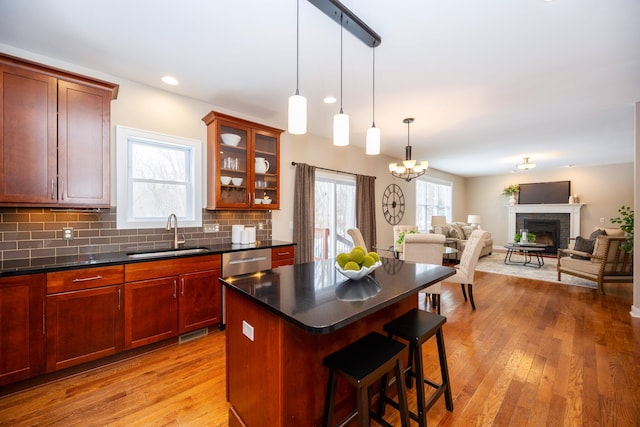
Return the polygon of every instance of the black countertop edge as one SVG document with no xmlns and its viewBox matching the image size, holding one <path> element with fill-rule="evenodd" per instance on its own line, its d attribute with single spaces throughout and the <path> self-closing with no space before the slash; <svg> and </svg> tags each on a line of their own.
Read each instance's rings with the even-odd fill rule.
<svg viewBox="0 0 640 427">
<path fill-rule="evenodd" d="M 296 245 L 296 243 L 274 240 L 266 240 L 247 245 L 233 244 L 190 246 L 182 247 L 178 249 L 206 248 L 206 252 L 162 256 L 150 258 L 130 258 L 128 254 L 151 252 L 170 252 L 174 249 L 164 248 L 118 252 L 86 254 L 41 258 L 6 260 L 0 262 L 0 277 L 42 273 L 65 270 L 70 270 L 82 268 L 118 265 L 169 259 L 213 255 L 241 251 L 246 251 L 284 246 Z"/>
<path fill-rule="evenodd" d="M 355 322 L 406 298 L 434 284 L 441 282 L 447 278 L 455 275 L 455 269 L 450 267 L 440 266 L 439 273 L 431 275 L 424 283 L 418 284 L 412 287 L 383 300 L 365 309 L 359 310 L 355 310 L 347 317 L 331 323 L 319 324 L 314 325 L 301 321 L 292 315 L 281 310 L 277 307 L 262 300 L 249 291 L 242 285 L 238 286 L 234 282 L 239 279 L 246 283 L 247 280 L 257 283 L 270 280 L 269 273 L 262 272 L 258 274 L 241 276 L 221 277 L 219 279 L 220 283 L 228 288 L 241 294 L 245 297 L 290 323 L 311 334 L 325 334 L 330 333 Z M 269 271 L 276 274 L 284 269 L 297 269 L 304 268 L 304 263 L 299 265 L 280 267 Z M 295 284 L 289 283 L 284 283 L 285 286 L 295 286 Z M 382 282 L 381 286 L 390 286 L 386 283 Z M 276 285 L 282 287 L 283 283 Z M 334 283 L 331 287 L 335 287 Z"/>
</svg>

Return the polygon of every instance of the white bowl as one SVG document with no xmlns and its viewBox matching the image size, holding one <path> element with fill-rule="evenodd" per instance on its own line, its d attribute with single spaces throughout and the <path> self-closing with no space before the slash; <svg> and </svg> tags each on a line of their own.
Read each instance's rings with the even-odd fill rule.
<svg viewBox="0 0 640 427">
<path fill-rule="evenodd" d="M 335 264 L 335 268 L 342 274 L 350 279 L 355 280 L 361 279 L 383 264 L 379 261 L 372 266 L 368 268 L 362 267 L 359 271 L 351 270 L 343 270 L 337 262 Z"/>
<path fill-rule="evenodd" d="M 225 133 L 221 135 L 222 142 L 226 145 L 237 147 L 241 139 L 241 136 L 235 134 L 227 133 Z"/>
<path fill-rule="evenodd" d="M 243 178 L 232 178 L 231 180 L 234 186 L 240 186 L 242 184 L 243 180 Z"/>
<path fill-rule="evenodd" d="M 271 199 L 262 199 L 262 203 L 265 204 L 271 204 L 272 200 L 271 202 Z"/>
<path fill-rule="evenodd" d="M 256 198 L 254 201 L 255 204 L 262 204 L 262 199 Z"/>
<path fill-rule="evenodd" d="M 225 185 L 229 185 L 232 180 L 233 179 L 229 176 L 221 176 L 220 179 L 222 184 Z"/>
</svg>

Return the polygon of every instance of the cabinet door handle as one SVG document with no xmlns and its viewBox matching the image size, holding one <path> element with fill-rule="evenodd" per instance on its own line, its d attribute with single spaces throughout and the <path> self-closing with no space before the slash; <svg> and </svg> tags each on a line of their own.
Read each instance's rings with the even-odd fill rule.
<svg viewBox="0 0 640 427">
<path fill-rule="evenodd" d="M 71 281 L 74 283 L 83 282 L 88 281 L 99 280 L 103 278 L 100 274 L 96 276 L 81 278 L 76 278 Z"/>
<path fill-rule="evenodd" d="M 60 193 L 61 200 L 64 200 L 65 199 L 64 194 L 65 189 L 64 186 L 64 180 L 61 180 L 61 195 Z"/>
<path fill-rule="evenodd" d="M 46 300 L 43 300 L 43 324 L 42 322 L 43 330 L 43 336 L 46 336 Z"/>
<path fill-rule="evenodd" d="M 183 296 L 184 298 L 185 292 L 185 280 L 183 277 L 181 280 L 181 296 Z"/>
<path fill-rule="evenodd" d="M 55 200 L 56 196 L 55 191 L 55 180 L 53 179 L 51 179 L 51 200 Z"/>
<path fill-rule="evenodd" d="M 174 290 L 173 294 L 174 300 L 177 296 L 177 282 L 175 279 L 173 282 L 174 286 Z"/>
<path fill-rule="evenodd" d="M 117 296 L 117 309 L 120 310 L 121 308 L 121 289 L 118 289 Z"/>
</svg>

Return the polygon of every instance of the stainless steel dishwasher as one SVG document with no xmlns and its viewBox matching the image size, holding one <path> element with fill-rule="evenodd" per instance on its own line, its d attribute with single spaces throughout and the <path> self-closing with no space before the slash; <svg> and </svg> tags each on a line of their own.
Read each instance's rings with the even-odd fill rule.
<svg viewBox="0 0 640 427">
<path fill-rule="evenodd" d="M 264 249 L 246 250 L 222 253 L 222 277 L 250 274 L 271 269 L 272 262 L 271 257 L 271 248 Z M 226 326 L 226 320 L 225 297 L 226 289 L 223 285 L 222 294 L 222 323 Z"/>
</svg>

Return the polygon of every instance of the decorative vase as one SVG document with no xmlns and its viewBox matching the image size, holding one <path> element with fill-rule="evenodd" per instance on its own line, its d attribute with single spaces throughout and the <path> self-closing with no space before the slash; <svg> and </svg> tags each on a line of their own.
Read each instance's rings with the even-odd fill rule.
<svg viewBox="0 0 640 427">
<path fill-rule="evenodd" d="M 511 194 L 508 203 L 510 206 L 514 206 L 516 203 L 515 195 L 513 194 Z"/>
</svg>

